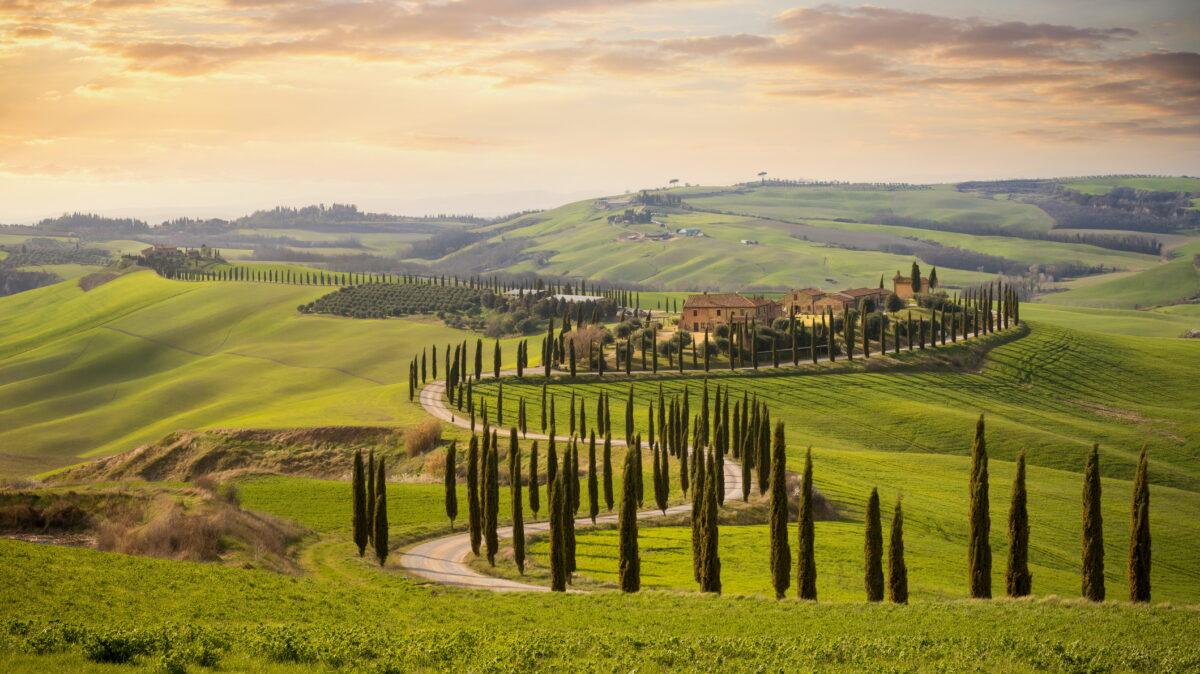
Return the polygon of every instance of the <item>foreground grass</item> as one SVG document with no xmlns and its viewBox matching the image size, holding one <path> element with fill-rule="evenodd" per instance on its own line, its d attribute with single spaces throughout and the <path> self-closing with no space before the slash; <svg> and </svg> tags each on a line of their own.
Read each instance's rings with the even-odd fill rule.
<svg viewBox="0 0 1200 674">
<path fill-rule="evenodd" d="M 209 565 L 178 563 L 1 541 L 4 618 L 33 623 L 7 626 L 0 662 L 10 671 L 43 671 L 48 667 L 82 669 L 82 647 L 61 641 L 62 652 L 44 657 L 30 655 L 30 636 L 42 633 L 49 621 L 99 631 L 159 631 L 169 624 L 186 625 L 229 645 L 221 655 L 226 666 L 300 668 L 314 666 L 389 666 L 395 670 L 458 669 L 485 671 L 584 669 L 662 669 L 742 671 L 799 666 L 835 671 L 859 671 L 883 666 L 898 671 L 989 669 L 1032 671 L 1186 670 L 1200 666 L 1200 651 L 1186 636 L 1200 626 L 1200 614 L 1191 609 L 1088 605 L 1056 601 L 934 602 L 903 607 L 797 602 L 647 592 L 632 597 L 606 591 L 583 595 L 499 595 L 423 587 L 402 576 L 379 571 L 343 554 L 330 555 L 337 574 L 313 574 L 300 578 Z M 135 661 L 151 666 L 160 655 L 154 652 Z M 157 643 L 193 643 L 183 635 Z"/>
</svg>

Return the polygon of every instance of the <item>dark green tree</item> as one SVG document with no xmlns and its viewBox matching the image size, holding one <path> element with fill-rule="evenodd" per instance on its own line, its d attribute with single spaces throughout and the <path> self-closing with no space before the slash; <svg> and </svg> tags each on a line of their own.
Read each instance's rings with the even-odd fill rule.
<svg viewBox="0 0 1200 674">
<path fill-rule="evenodd" d="M 374 541 L 374 523 L 376 487 L 377 482 L 375 478 L 377 468 L 373 449 L 369 453 L 366 473 L 367 501 L 366 522 L 367 520 L 367 538 L 369 544 Z"/>
<path fill-rule="evenodd" d="M 568 511 L 567 504 L 564 492 L 566 491 L 565 480 L 560 474 L 553 484 L 548 484 L 548 491 L 550 499 L 550 535 L 551 557 L 551 591 L 565 592 L 568 575 L 566 559 L 565 521 L 572 517 Z"/>
<path fill-rule="evenodd" d="M 1101 486 L 1099 466 L 1098 444 L 1094 444 L 1087 457 L 1084 469 L 1082 506 L 1082 542 L 1081 558 L 1082 596 L 1090 601 L 1099 602 L 1105 601 L 1103 529 L 1101 509 Z"/>
<path fill-rule="evenodd" d="M 360 449 L 355 454 L 352 483 L 353 517 L 353 532 L 354 540 L 358 548 L 358 553 L 360 557 L 364 554 L 368 541 L 368 530 L 371 524 L 368 518 L 366 476 L 362 454 Z"/>
<path fill-rule="evenodd" d="M 889 543 L 888 558 L 888 600 L 893 603 L 902 604 L 907 604 L 908 597 L 907 569 L 904 557 L 903 526 L 903 518 L 901 501 L 899 497 L 895 506 Z"/>
<path fill-rule="evenodd" d="M 480 454 L 478 437 L 473 433 L 469 442 L 467 461 L 468 465 L 467 484 L 468 490 L 468 515 L 471 546 L 473 554 L 479 555 L 482 538 L 483 525 L 482 508 L 482 501 L 483 495 L 480 488 L 481 469 L 483 468 L 484 460 Z"/>
<path fill-rule="evenodd" d="M 530 450 L 529 475 L 528 483 L 529 499 L 530 507 L 536 520 L 540 507 L 540 491 L 538 481 L 538 441 L 535 440 L 532 444 Z"/>
<path fill-rule="evenodd" d="M 375 492 L 375 510 L 373 543 L 376 557 L 381 567 L 385 564 L 389 551 L 389 531 L 386 492 L 385 460 L 380 456 L 377 469 L 378 474 Z"/>
<path fill-rule="evenodd" d="M 493 364 L 494 377 L 499 377 L 501 370 L 501 358 L 502 360 L 501 347 L 498 339 L 494 341 Z"/>
<path fill-rule="evenodd" d="M 911 273 L 911 278 L 912 290 L 914 294 L 922 292 L 921 273 L 919 264 L 915 260 L 912 264 Z"/>
<path fill-rule="evenodd" d="M 864 547 L 864 559 L 865 588 L 868 602 L 878 602 L 883 600 L 885 590 L 882 561 L 883 549 L 880 503 L 877 488 L 873 488 L 867 504 L 866 517 L 866 527 Z"/>
<path fill-rule="evenodd" d="M 1129 596 L 1130 602 L 1149 602 L 1151 598 L 1151 540 L 1149 515 L 1150 501 L 1147 448 L 1144 444 L 1140 454 L 1133 487 L 1131 511 L 1129 552 L 1128 564 Z"/>
<path fill-rule="evenodd" d="M 606 434 L 603 447 L 603 485 L 606 510 L 611 512 L 614 504 L 613 479 L 611 451 L 612 443 L 611 434 Z"/>
<path fill-rule="evenodd" d="M 773 585 L 777 599 L 783 598 L 790 585 L 791 575 L 791 554 L 788 536 L 788 509 L 786 487 L 786 460 L 784 423 L 780 421 L 775 425 L 774 443 L 771 468 L 770 495 L 771 500 L 769 525 L 770 533 L 770 564 Z"/>
<path fill-rule="evenodd" d="M 590 434 L 588 454 L 588 493 L 589 515 L 594 525 L 599 511 L 599 486 L 596 456 L 596 442 L 595 431 Z"/>
<path fill-rule="evenodd" d="M 986 448 L 984 416 L 981 414 L 977 422 L 971 453 L 971 464 L 969 486 L 968 568 L 970 596 L 974 598 L 991 598 L 991 568 L 992 558 L 989 538 L 990 532 L 990 522 L 988 484 L 988 460 Z"/>
<path fill-rule="evenodd" d="M 701 576 L 703 563 L 702 538 L 702 515 L 705 503 L 705 474 L 708 461 L 706 457 L 710 452 L 715 451 L 711 449 L 707 450 L 701 447 L 696 449 L 693 461 L 694 470 L 693 475 L 693 491 L 691 516 L 693 573 L 697 583 L 701 582 Z"/>
<path fill-rule="evenodd" d="M 800 599 L 817 600 L 816 569 L 814 547 L 813 474 L 811 447 L 808 447 L 799 498 L 797 577 L 798 595 Z"/>
<path fill-rule="evenodd" d="M 489 565 L 495 566 L 495 556 L 499 548 L 498 533 L 499 486 L 498 449 L 497 432 L 492 430 L 492 437 L 485 455 L 485 471 L 483 488 L 487 495 L 484 504 L 483 520 L 484 524 L 484 538 Z"/>
<path fill-rule="evenodd" d="M 458 513 L 457 495 L 456 456 L 456 441 L 452 441 L 446 450 L 446 461 L 444 473 L 445 499 L 445 509 L 452 528 Z"/>
<path fill-rule="evenodd" d="M 626 453 L 623 472 L 623 489 L 619 519 L 619 580 L 621 588 L 624 592 L 637 592 L 640 588 L 640 562 L 638 546 L 637 501 L 635 492 L 637 488 L 637 474 L 640 469 L 632 449 Z"/>
<path fill-rule="evenodd" d="M 1023 597 L 1031 594 L 1032 578 L 1028 565 L 1029 525 L 1027 507 L 1026 474 L 1026 454 L 1023 449 L 1016 457 L 1016 472 L 1013 483 L 1008 523 L 1008 554 L 1006 572 L 1006 590 L 1009 597 Z"/>
<path fill-rule="evenodd" d="M 513 557 L 519 571 L 523 576 L 525 566 L 525 541 L 523 521 L 522 491 L 521 478 L 520 453 L 517 437 L 517 428 L 512 428 L 510 432 L 509 466 L 510 472 L 509 476 L 511 495 Z"/>
<path fill-rule="evenodd" d="M 700 584 L 702 591 L 720 594 L 722 588 L 721 579 L 721 564 L 719 556 L 718 495 L 721 476 L 717 468 L 716 453 L 712 453 L 709 458 L 710 463 L 706 468 L 706 476 L 703 501 L 704 505 L 701 517 L 701 539 L 702 559 Z"/>
</svg>

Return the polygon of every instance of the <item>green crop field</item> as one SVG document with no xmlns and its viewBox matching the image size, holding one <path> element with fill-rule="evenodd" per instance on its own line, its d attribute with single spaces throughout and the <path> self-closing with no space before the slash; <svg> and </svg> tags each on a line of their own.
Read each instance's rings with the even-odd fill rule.
<svg viewBox="0 0 1200 674">
<path fill-rule="evenodd" d="M 1200 269 L 1195 266 L 1194 256 L 1200 253 L 1200 242 L 1193 242 L 1176 248 L 1176 258 L 1167 263 L 1158 265 L 1140 273 L 1044 296 L 1041 301 L 1051 304 L 1116 309 L 1129 309 L 1169 304 L 1200 295 Z"/>
<path fill-rule="evenodd" d="M 901 190 L 891 191 L 850 187 L 747 187 L 735 191 L 727 189 L 714 196 L 685 197 L 689 203 L 701 208 L 789 219 L 823 219 L 847 218 L 870 223 L 881 214 L 950 222 L 975 223 L 1046 232 L 1052 225 L 1050 217 L 1035 206 L 1005 199 L 985 199 L 973 193 L 959 192 L 951 185 L 937 185 L 927 190 Z"/>
<path fill-rule="evenodd" d="M 1071 189 L 1088 194 L 1105 194 L 1114 187 L 1129 187 L 1142 190 L 1184 192 L 1195 192 L 1200 193 L 1200 178 L 1176 177 L 1099 177 L 1095 178 L 1072 179 L 1055 181 Z"/>
<path fill-rule="evenodd" d="M 120 277 L 85 294 L 72 281 L 0 299 L 0 313 L 7 317 L 0 332 L 0 474 L 30 474 L 129 449 L 179 429 L 340 425 L 406 425 L 424 417 L 418 406 L 407 401 L 407 365 L 413 354 L 426 346 L 475 339 L 474 335 L 428 323 L 396 319 L 367 321 L 298 314 L 296 307 L 328 292 L 330 288 L 274 284 L 168 281 L 146 271 Z M 505 349 L 507 360 L 515 359 L 515 347 Z"/>
<path fill-rule="evenodd" d="M 1142 311 L 1123 309 L 1101 309 L 1036 303 L 1022 305 L 1022 315 L 1028 319 L 1077 329 L 1110 334 L 1165 338 L 1180 337 L 1190 330 L 1200 330 L 1200 305 L 1177 305 Z"/>
</svg>

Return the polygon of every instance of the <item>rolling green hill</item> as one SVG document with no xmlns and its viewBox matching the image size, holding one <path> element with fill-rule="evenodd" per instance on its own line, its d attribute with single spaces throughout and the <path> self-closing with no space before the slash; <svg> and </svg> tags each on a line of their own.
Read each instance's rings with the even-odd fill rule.
<svg viewBox="0 0 1200 674">
<path fill-rule="evenodd" d="M 1200 241 L 1178 247 L 1175 251 L 1177 257 L 1170 262 L 1153 267 L 1140 273 L 1045 296 L 1042 301 L 1050 304 L 1113 309 L 1129 309 L 1169 304 L 1185 299 L 1200 296 L 1200 270 L 1195 263 L 1194 256 L 1200 253 Z"/>
<path fill-rule="evenodd" d="M 407 365 L 414 352 L 428 345 L 458 341 L 475 335 L 409 320 L 354 320 L 297 314 L 296 307 L 328 292 L 329 288 L 247 283 L 203 283 L 168 281 L 146 271 L 127 275 L 85 293 L 71 281 L 0 299 L 0 389 L 0 474 L 29 474 L 128 449 L 176 430 L 215 427 L 278 427 L 353 424 L 374 425 L 408 424 L 423 417 L 418 407 L 407 401 Z"/>
</svg>

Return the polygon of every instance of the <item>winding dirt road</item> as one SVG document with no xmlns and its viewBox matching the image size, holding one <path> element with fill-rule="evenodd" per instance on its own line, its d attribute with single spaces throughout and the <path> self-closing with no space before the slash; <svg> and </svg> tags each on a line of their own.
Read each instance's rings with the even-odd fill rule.
<svg viewBox="0 0 1200 674">
<path fill-rule="evenodd" d="M 550 591 L 548 587 L 532 585 L 482 574 L 470 567 L 469 562 L 472 555 L 469 533 L 464 532 L 421 543 L 404 553 L 400 559 L 400 565 L 417 576 L 439 584 L 501 592 L 531 591 L 536 592 Z M 419 400 L 423 408 L 434 417 L 464 428 L 470 428 L 469 420 L 456 415 L 444 400 L 445 381 L 439 380 L 426 385 L 420 392 Z M 733 461 L 724 461 L 724 482 L 727 500 L 740 499 L 742 477 L 740 465 Z M 525 535 L 545 533 L 549 528 L 549 521 L 541 520 L 536 522 L 524 522 Z M 667 508 L 665 515 L 690 512 L 690 503 Z M 596 524 L 616 523 L 618 518 L 616 514 L 597 516 Z M 638 513 L 639 519 L 663 516 L 664 512 L 657 510 L 646 510 Z M 512 538 L 512 527 L 499 527 L 497 536 L 502 540 Z M 590 518 L 575 519 L 576 529 L 594 526 Z M 530 439 L 547 439 L 547 435 L 529 434 Z M 613 445 L 625 445 L 624 440 L 613 438 Z M 556 436 L 557 441 L 568 442 L 571 438 Z"/>
</svg>

